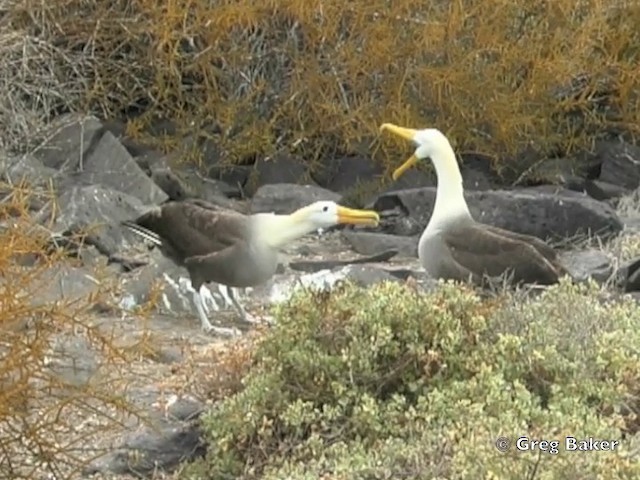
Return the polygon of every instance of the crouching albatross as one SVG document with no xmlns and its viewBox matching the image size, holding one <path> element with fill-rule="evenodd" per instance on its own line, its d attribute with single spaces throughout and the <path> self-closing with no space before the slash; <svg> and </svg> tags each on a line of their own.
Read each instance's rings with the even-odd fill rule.
<svg viewBox="0 0 640 480">
<path fill-rule="evenodd" d="M 177 264 L 187 269 L 193 289 L 193 299 L 203 330 L 222 335 L 230 335 L 229 329 L 215 327 L 208 321 L 200 291 L 206 282 L 214 282 L 228 287 L 230 299 L 243 320 L 248 321 L 247 314 L 234 295 L 234 288 L 254 287 L 265 282 L 275 274 L 278 263 L 278 251 L 288 243 L 316 230 L 342 224 L 378 226 L 379 216 L 375 211 L 349 209 L 330 201 L 319 201 L 303 207 L 288 215 L 261 213 L 246 215 L 196 200 L 168 201 L 131 221 L 121 222 L 129 229 L 159 246 L 163 254 Z"/>
<path fill-rule="evenodd" d="M 471 282 L 481 284 L 489 278 L 506 276 L 512 283 L 548 285 L 555 283 L 568 272 L 559 264 L 555 250 L 537 237 L 517 233 L 477 222 L 472 218 L 464 196 L 462 177 L 451 144 L 441 131 L 431 128 L 419 130 L 400 127 L 386 122 L 380 127 L 381 131 L 386 130 L 417 145 L 415 152 L 408 160 L 393 172 L 394 181 L 420 160 L 430 158 L 435 168 L 437 177 L 437 192 L 433 212 L 428 224 L 419 240 L 418 253 L 421 264 L 432 277 Z"/>
</svg>

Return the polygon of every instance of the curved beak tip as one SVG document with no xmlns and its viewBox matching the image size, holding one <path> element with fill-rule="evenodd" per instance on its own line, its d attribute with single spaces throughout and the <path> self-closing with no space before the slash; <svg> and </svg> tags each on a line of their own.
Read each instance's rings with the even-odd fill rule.
<svg viewBox="0 0 640 480">
<path fill-rule="evenodd" d="M 396 180 L 417 163 L 417 158 L 414 153 L 407 161 L 406 161 L 400 166 L 396 169 L 394 171 L 392 174 L 392 178 L 394 181 Z"/>
</svg>

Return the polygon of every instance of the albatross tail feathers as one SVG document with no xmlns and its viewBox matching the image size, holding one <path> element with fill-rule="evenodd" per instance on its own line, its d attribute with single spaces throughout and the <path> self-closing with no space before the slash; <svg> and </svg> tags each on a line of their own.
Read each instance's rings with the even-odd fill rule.
<svg viewBox="0 0 640 480">
<path fill-rule="evenodd" d="M 126 227 L 134 233 L 159 246 L 163 244 L 159 236 L 155 233 L 133 222 L 129 221 L 124 221 L 120 223 Z"/>
</svg>

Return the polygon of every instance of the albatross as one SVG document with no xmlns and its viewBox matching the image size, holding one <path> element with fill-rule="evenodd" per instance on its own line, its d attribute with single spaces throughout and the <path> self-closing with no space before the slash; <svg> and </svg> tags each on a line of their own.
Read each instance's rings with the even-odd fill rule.
<svg viewBox="0 0 640 480">
<path fill-rule="evenodd" d="M 489 278 L 504 277 L 516 284 L 528 284 L 549 285 L 555 283 L 567 272 L 559 263 L 556 251 L 539 238 L 480 223 L 474 220 L 470 213 L 464 195 L 462 176 L 452 147 L 446 136 L 436 128 L 418 129 L 405 128 L 386 122 L 380 128 L 414 143 L 417 147 L 413 155 L 392 173 L 392 178 L 396 180 L 420 160 L 430 158 L 435 168 L 437 177 L 437 192 L 433 212 L 428 224 L 420 238 L 418 246 L 418 254 L 421 264 L 432 277 L 482 284 Z"/>
<path fill-rule="evenodd" d="M 249 321 L 248 316 L 236 297 L 235 288 L 254 287 L 265 282 L 276 273 L 279 250 L 292 241 L 314 231 L 342 224 L 377 226 L 380 218 L 375 211 L 350 209 L 330 201 L 318 201 L 287 215 L 264 213 L 246 215 L 194 199 L 181 201 L 169 201 L 148 211 L 132 221 L 121 222 L 124 226 L 160 247 L 162 253 L 176 264 L 187 269 L 193 289 L 192 299 L 204 330 L 222 335 L 230 335 L 229 329 L 214 327 L 207 317 L 200 290 L 206 282 L 214 282 L 227 287 L 230 299 L 243 321 Z"/>
</svg>

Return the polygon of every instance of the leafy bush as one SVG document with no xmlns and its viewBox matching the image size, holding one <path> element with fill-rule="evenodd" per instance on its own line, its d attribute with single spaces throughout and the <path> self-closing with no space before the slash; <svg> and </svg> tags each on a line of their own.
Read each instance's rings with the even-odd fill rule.
<svg viewBox="0 0 640 480">
<path fill-rule="evenodd" d="M 377 125 L 386 120 L 410 126 L 436 125 L 448 133 L 461 150 L 473 150 L 495 156 L 497 168 L 513 154 L 533 147 L 544 154 L 565 155 L 577 147 L 587 146 L 602 129 L 636 131 L 640 122 L 639 4 L 626 1 L 564 0 L 542 3 L 489 0 L 435 1 L 425 2 L 376 0 L 346 3 L 341 0 L 285 0 L 256 2 L 249 0 L 135 0 L 131 1 L 63 0 L 40 2 L 8 1 L 0 41 L 0 87 L 5 93 L 0 101 L 0 124 L 12 127 L 5 139 L 16 147 L 32 142 L 30 125 L 64 110 L 93 111 L 105 117 L 129 117 L 129 132 L 142 137 L 156 118 L 171 119 L 176 127 L 167 137 L 190 133 L 198 153 L 207 138 L 215 137 L 225 159 L 234 162 L 280 149 L 289 150 L 312 162 L 332 154 L 361 153 L 386 163 L 389 153 L 397 164 L 397 143 L 377 143 Z M 165 138 L 157 140 L 163 145 L 176 146 Z"/>
<path fill-rule="evenodd" d="M 347 283 L 332 293 L 303 292 L 276 309 L 277 325 L 258 343 L 250 369 L 238 392 L 221 401 L 203 420 L 209 451 L 206 459 L 187 468 L 181 478 L 295 479 L 488 478 L 516 479 L 599 478 L 629 478 L 640 473 L 640 466 L 632 453 L 636 435 L 639 378 L 640 310 L 632 300 L 612 301 L 594 285 L 560 284 L 533 298 L 521 292 L 483 299 L 469 289 L 448 282 L 431 294 L 421 294 L 405 286 L 389 282 L 365 290 Z M 568 436 L 620 441 L 615 452 L 572 453 L 564 451 L 562 440 Z M 560 440 L 559 454 L 517 451 L 513 444 L 520 435 L 539 440 Z M 494 446 L 501 435 L 509 439 L 512 447 L 504 454 Z"/>
</svg>

